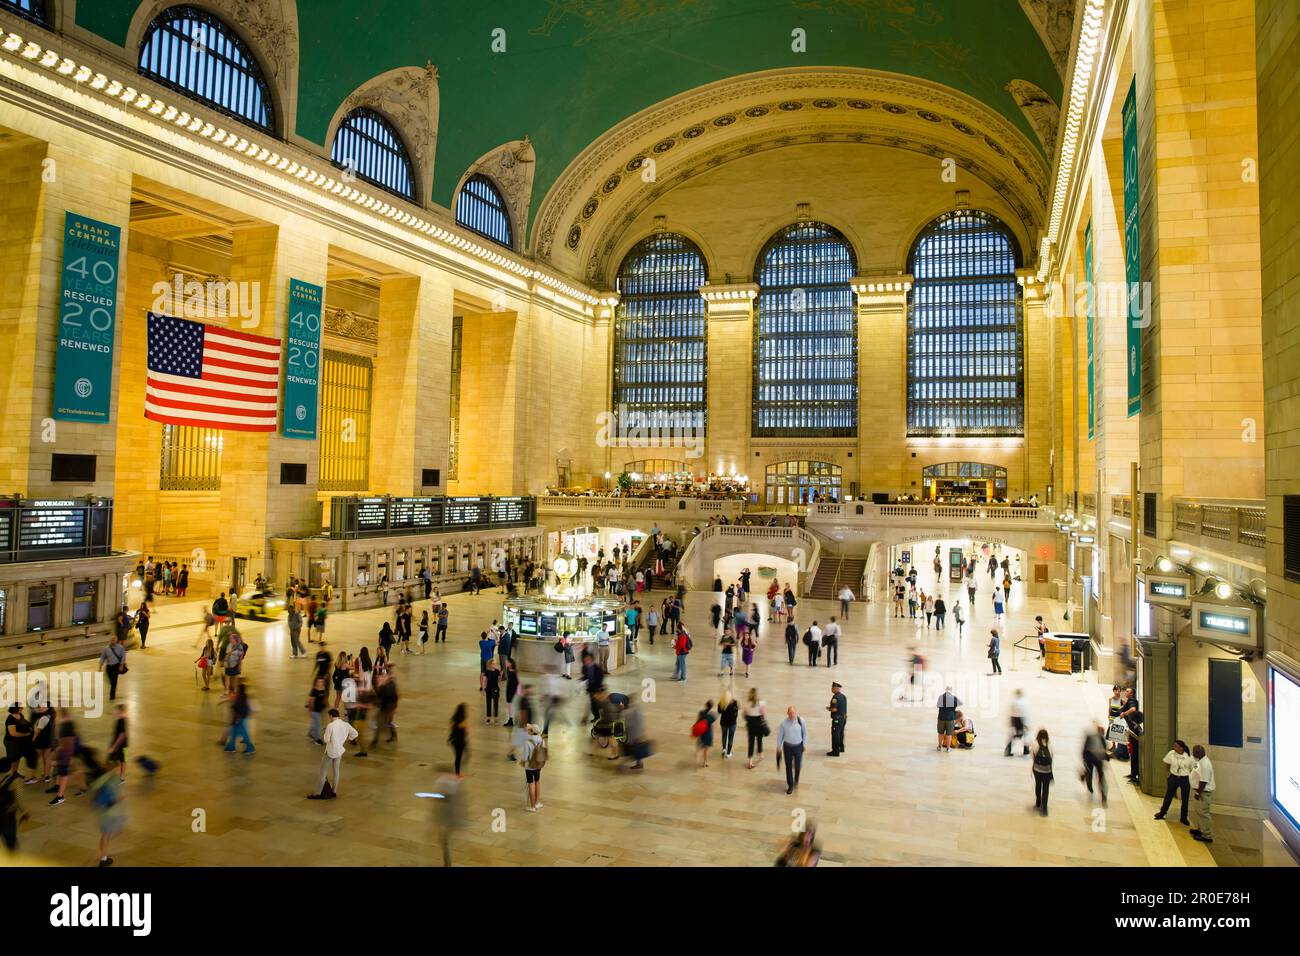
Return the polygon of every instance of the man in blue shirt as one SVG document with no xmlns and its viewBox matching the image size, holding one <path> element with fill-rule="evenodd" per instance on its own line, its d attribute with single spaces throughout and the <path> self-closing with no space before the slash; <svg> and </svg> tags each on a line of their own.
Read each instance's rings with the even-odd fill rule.
<svg viewBox="0 0 1300 956">
<path fill-rule="evenodd" d="M 787 717 L 779 727 L 777 737 L 777 764 L 778 770 L 783 756 L 786 763 L 787 794 L 791 794 L 799 782 L 803 755 L 807 738 L 806 726 L 802 718 L 798 716 L 795 707 L 790 706 L 787 711 Z"/>
<path fill-rule="evenodd" d="M 481 673 L 485 673 L 487 668 L 487 663 L 493 658 L 496 648 L 496 641 L 485 631 L 481 633 L 481 639 L 479 643 L 481 663 Z"/>
</svg>

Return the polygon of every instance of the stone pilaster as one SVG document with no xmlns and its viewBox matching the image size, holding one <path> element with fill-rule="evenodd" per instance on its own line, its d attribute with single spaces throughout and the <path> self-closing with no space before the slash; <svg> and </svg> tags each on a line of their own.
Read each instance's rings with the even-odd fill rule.
<svg viewBox="0 0 1300 956">
<path fill-rule="evenodd" d="M 900 276 L 887 279 L 857 278 L 850 280 L 856 294 L 858 315 L 858 414 L 857 479 L 861 496 L 868 496 L 875 492 L 897 495 L 907 490 L 911 477 L 905 474 L 909 459 L 906 445 L 907 425 L 906 379 L 907 302 L 912 276 Z"/>
<path fill-rule="evenodd" d="M 710 283 L 701 288 L 707 311 L 707 406 L 705 472 L 749 474 L 753 485 L 761 484 L 763 476 L 754 474 L 750 445 L 752 431 L 753 323 L 753 303 L 758 293 L 757 284 L 741 283 L 727 285 Z"/>
</svg>

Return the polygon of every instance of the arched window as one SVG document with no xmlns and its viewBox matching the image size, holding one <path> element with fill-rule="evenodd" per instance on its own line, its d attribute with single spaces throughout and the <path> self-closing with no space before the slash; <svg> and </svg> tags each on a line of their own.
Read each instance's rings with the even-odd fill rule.
<svg viewBox="0 0 1300 956">
<path fill-rule="evenodd" d="M 908 298 L 907 360 L 907 412 L 909 436 L 1022 436 L 1024 432 L 1023 393 L 1024 376 L 1022 302 L 1015 271 L 1020 262 L 1018 244 L 1008 228 L 996 218 L 982 211 L 962 209 L 948 213 L 931 222 L 916 240 L 908 261 L 914 282 Z"/>
<path fill-rule="evenodd" d="M 793 460 L 770 465 L 766 467 L 765 502 L 769 510 L 782 511 L 795 510 L 817 501 L 840 501 L 842 497 L 842 467 L 833 463 L 814 460 Z"/>
<path fill-rule="evenodd" d="M 231 28 L 212 14 L 192 6 L 182 5 L 168 8 L 157 15 L 147 28 L 140 50 L 139 70 L 142 75 L 188 95 L 226 114 L 274 133 L 274 108 L 270 88 L 252 52 Z"/>
<path fill-rule="evenodd" d="M 493 182 L 486 176 L 476 173 L 465 181 L 458 196 L 455 213 L 457 222 L 482 236 L 509 248 L 513 248 L 512 230 L 505 200 Z"/>
<path fill-rule="evenodd" d="M 704 434 L 706 411 L 706 334 L 705 303 L 699 288 L 708 280 L 703 254 L 689 238 L 663 231 L 644 238 L 627 253 L 618 272 L 617 286 L 620 296 L 614 326 L 613 402 L 619 437 L 641 437 L 640 430 L 669 430 L 667 434 L 696 439 Z"/>
<path fill-rule="evenodd" d="M 0 0 L 0 10 L 5 10 L 29 20 L 44 25 L 49 25 L 49 10 L 46 0 Z"/>
<path fill-rule="evenodd" d="M 405 144 L 395 128 L 385 117 L 371 109 L 362 107 L 353 110 L 346 115 L 337 130 L 332 151 L 332 161 L 341 168 L 350 169 L 358 178 L 410 200 L 415 200 L 416 192 L 413 168 Z"/>
<path fill-rule="evenodd" d="M 759 287 L 754 324 L 753 437 L 854 437 L 857 433 L 857 327 L 854 297 L 849 281 L 857 272 L 856 256 L 847 240 L 836 230 L 821 222 L 802 221 L 784 228 L 771 238 L 760 253 L 754 273 Z"/>
</svg>

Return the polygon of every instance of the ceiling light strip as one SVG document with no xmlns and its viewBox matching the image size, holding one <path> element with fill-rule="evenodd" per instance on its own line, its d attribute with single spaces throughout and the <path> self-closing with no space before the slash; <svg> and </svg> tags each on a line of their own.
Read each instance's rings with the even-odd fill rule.
<svg viewBox="0 0 1300 956">
<path fill-rule="evenodd" d="M 1066 121 L 1062 130 L 1061 149 L 1047 231 L 1041 240 L 1038 276 L 1040 281 L 1046 277 L 1051 264 L 1051 250 L 1058 240 L 1067 195 L 1073 172 L 1078 149 L 1081 121 L 1100 45 L 1101 23 L 1106 0 L 1087 0 L 1083 15 L 1072 78 Z"/>
</svg>

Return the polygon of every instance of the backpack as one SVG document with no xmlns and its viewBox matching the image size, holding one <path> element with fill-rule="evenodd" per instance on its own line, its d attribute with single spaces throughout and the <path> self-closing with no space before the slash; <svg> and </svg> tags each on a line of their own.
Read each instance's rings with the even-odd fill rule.
<svg viewBox="0 0 1300 956">
<path fill-rule="evenodd" d="M 702 736 L 708 731 L 709 725 L 707 720 L 700 718 L 691 726 L 691 737 L 698 738 Z"/>
<path fill-rule="evenodd" d="M 685 639 L 684 650 L 687 654 L 693 649 L 693 641 L 688 634 Z"/>
<path fill-rule="evenodd" d="M 107 810 L 114 806 L 119 800 L 111 782 L 105 782 L 99 786 L 95 793 L 93 800 L 93 804 L 97 809 Z"/>
<path fill-rule="evenodd" d="M 811 646 L 813 642 L 810 629 L 806 631 L 805 630 L 802 640 L 805 646 Z"/>
<path fill-rule="evenodd" d="M 15 778 L 11 776 L 0 784 L 0 820 L 9 820 L 17 815 L 17 799 L 13 791 L 12 786 Z"/>
<path fill-rule="evenodd" d="M 543 768 L 547 762 L 549 756 L 546 741 L 542 740 L 535 745 L 530 756 L 525 763 L 526 769 L 539 770 Z"/>
</svg>

